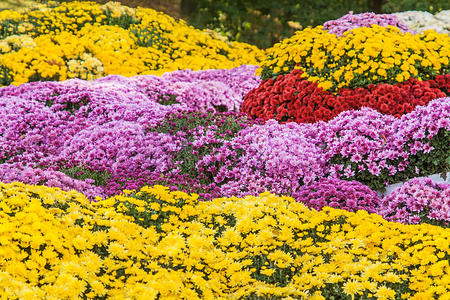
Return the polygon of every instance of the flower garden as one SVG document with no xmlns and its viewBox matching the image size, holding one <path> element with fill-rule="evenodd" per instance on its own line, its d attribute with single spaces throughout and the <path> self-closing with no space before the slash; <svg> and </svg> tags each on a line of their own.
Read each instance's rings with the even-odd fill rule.
<svg viewBox="0 0 450 300">
<path fill-rule="evenodd" d="M 0 284 L 0 294 L 9 299 L 439 299 L 450 299 L 450 131 L 450 37 L 446 28 L 421 30 L 426 25 L 414 21 L 415 14 L 378 15 L 371 13 L 347 15 L 314 28 L 305 28 L 265 51 L 251 45 L 230 41 L 211 31 L 197 29 L 152 9 L 126 7 L 113 2 L 102 5 L 91 2 L 50 2 L 19 11 L 0 11 Z"/>
</svg>

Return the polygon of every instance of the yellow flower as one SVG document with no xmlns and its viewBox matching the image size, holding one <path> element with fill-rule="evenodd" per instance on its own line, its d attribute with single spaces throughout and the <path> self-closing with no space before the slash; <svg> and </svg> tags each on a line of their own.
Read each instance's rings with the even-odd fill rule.
<svg viewBox="0 0 450 300">
<path fill-rule="evenodd" d="M 355 294 L 362 290 L 361 285 L 359 282 L 355 281 L 347 281 L 343 286 L 343 291 L 348 295 L 352 296 L 352 298 L 353 298 Z"/>
<path fill-rule="evenodd" d="M 20 84 L 36 78 L 47 80 L 63 80 L 76 77 L 89 80 L 111 74 L 130 76 L 142 74 L 161 74 L 168 71 L 189 68 L 195 70 L 217 68 L 231 68 L 246 64 L 257 65 L 265 57 L 265 52 L 247 44 L 223 40 L 189 26 L 184 21 L 177 21 L 168 16 L 150 9 L 139 8 L 133 9 L 113 2 L 103 5 L 73 1 L 40 6 L 40 9 L 24 11 L 20 13 L 2 13 L 0 20 L 15 22 L 22 22 L 18 31 L 11 27 L 11 34 L 0 42 L 0 65 L 10 69 L 14 84 Z M 131 24 L 125 24 L 124 28 L 108 24 L 116 18 L 129 19 Z M 48 67 L 49 60 L 54 67 Z"/>
<path fill-rule="evenodd" d="M 284 40 L 268 50 L 268 56 L 261 66 L 262 70 L 272 70 L 275 74 L 286 73 L 294 68 L 305 70 L 305 77 L 312 82 L 331 82 L 332 86 L 327 89 L 334 90 L 341 87 L 357 86 L 361 84 L 353 75 L 358 74 L 360 78 L 364 78 L 370 82 L 381 79 L 389 81 L 396 80 L 400 82 L 406 81 L 412 76 L 416 78 L 423 78 L 442 71 L 449 67 L 450 37 L 445 34 L 438 34 L 432 31 L 419 35 L 413 35 L 401 32 L 396 28 L 391 26 L 385 27 L 375 26 L 369 27 L 354 28 L 351 33 L 338 37 L 323 30 L 321 26 L 311 29 L 296 32 L 291 38 Z M 426 68 L 415 68 L 418 64 Z M 384 41 L 381 46 L 380 40 Z"/>
<path fill-rule="evenodd" d="M 0 246 L 1 267 L 0 272 L 0 293 L 10 298 L 22 298 L 29 292 L 38 298 L 75 298 L 80 297 L 137 298 L 141 296 L 169 298 L 239 298 L 256 294 L 286 298 L 311 297 L 310 289 L 317 289 L 316 297 L 323 297 L 325 286 L 340 285 L 348 296 L 360 295 L 364 292 L 381 299 L 393 299 L 397 293 L 405 299 L 413 298 L 424 299 L 445 295 L 448 282 L 446 275 L 449 265 L 444 252 L 448 251 L 449 229 L 428 225 L 406 225 L 387 222 L 379 216 L 360 212 L 355 213 L 329 208 L 320 211 L 310 210 L 290 197 L 273 195 L 269 193 L 243 198 L 220 198 L 209 202 L 198 201 L 198 196 L 172 191 L 162 186 L 145 187 L 133 194 L 128 193 L 93 203 L 77 192 L 64 192 L 59 189 L 15 183 L 8 184 L 0 183 Z M 137 207 L 164 211 L 171 215 L 145 227 L 137 224 L 124 203 Z M 412 291 L 409 295 L 388 288 L 393 283 L 406 286 Z M 269 284 L 258 279 L 257 271 L 276 280 L 275 284 Z M 188 207 L 182 217 L 176 203 L 183 199 Z M 235 218 L 237 222 L 225 222 L 224 215 Z M 325 239 L 316 240 L 319 229 Z M 283 280 L 286 285 L 278 286 L 278 280 Z M 50 209 L 46 203 L 53 203 Z M 16 214 L 5 214 L 12 211 Z"/>
<path fill-rule="evenodd" d="M 276 271 L 272 269 L 264 269 L 260 271 L 263 275 L 270 276 L 268 277 L 272 276 L 272 274 Z"/>
<path fill-rule="evenodd" d="M 378 288 L 376 294 L 375 294 L 378 298 L 379 299 L 395 299 L 396 292 L 393 290 L 386 287 L 380 287 L 382 288 Z"/>
</svg>

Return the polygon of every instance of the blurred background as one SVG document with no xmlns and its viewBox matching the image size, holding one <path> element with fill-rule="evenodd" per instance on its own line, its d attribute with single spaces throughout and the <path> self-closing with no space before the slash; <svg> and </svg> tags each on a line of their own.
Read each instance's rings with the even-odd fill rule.
<svg viewBox="0 0 450 300">
<path fill-rule="evenodd" d="M 450 9 L 450 0 L 277 0 L 273 1 L 267 0 L 118 0 L 115 1 L 134 8 L 138 6 L 152 8 L 166 13 L 177 19 L 185 19 L 189 24 L 199 28 L 207 28 L 219 32 L 230 39 L 250 43 L 262 48 L 267 48 L 284 38 L 291 36 L 294 32 L 302 28 L 320 25 L 329 20 L 337 19 L 350 11 L 357 13 L 365 12 L 390 13 L 415 10 L 433 13 Z M 29 5 L 33 1 L 25 0 L 0 0 L 0 9 L 10 6 L 20 7 Z M 104 3 L 108 0 L 99 0 L 94 2 Z M 46 0 L 37 0 L 41 2 L 49 2 Z M 70 0 L 57 0 L 61 2 Z"/>
</svg>

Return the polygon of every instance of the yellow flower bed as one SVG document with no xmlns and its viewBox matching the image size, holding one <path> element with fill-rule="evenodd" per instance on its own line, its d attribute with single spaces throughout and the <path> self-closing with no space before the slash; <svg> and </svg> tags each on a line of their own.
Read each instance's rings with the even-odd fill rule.
<svg viewBox="0 0 450 300">
<path fill-rule="evenodd" d="M 120 299 L 126 298 L 149 299 L 159 298 L 216 299 L 264 296 L 327 299 L 331 297 L 394 299 L 395 296 L 408 299 L 430 299 L 445 295 L 450 282 L 450 230 L 425 224 L 409 226 L 385 221 L 379 216 L 361 211 L 354 213 L 329 208 L 320 212 L 310 209 L 288 197 L 281 197 L 265 193 L 257 197 L 215 199 L 211 202 L 199 202 L 196 195 L 191 196 L 181 192 L 170 192 L 163 186 L 146 187 L 137 193 L 130 192 L 92 204 L 82 195 L 76 192 L 64 192 L 59 189 L 15 183 L 8 184 L 0 183 L 0 293 L 7 298 L 42 298 L 55 299 L 103 296 Z"/>
<path fill-rule="evenodd" d="M 397 28 L 392 26 L 384 27 L 375 25 L 371 27 L 365 27 L 357 28 L 345 33 L 342 38 L 323 30 L 322 26 L 297 32 L 294 36 L 277 44 L 272 48 L 268 50 L 268 57 L 259 69 L 264 79 L 288 73 L 295 68 L 302 70 L 304 78 L 317 83 L 326 90 L 334 90 L 347 87 L 352 88 L 378 83 L 388 83 L 393 84 L 403 82 L 412 77 L 421 80 L 433 78 L 438 74 L 447 74 L 450 70 L 450 36 L 446 34 L 440 34 L 432 30 L 416 35 L 409 33 L 403 33 Z"/>
<path fill-rule="evenodd" d="M 159 74 L 180 69 L 194 69 L 231 68 L 246 64 L 257 65 L 264 57 L 264 52 L 253 46 L 242 43 L 225 41 L 187 25 L 184 21 L 178 21 L 164 14 L 151 9 L 137 8 L 129 8 L 113 2 L 103 5 L 90 2 L 51 3 L 19 12 L 11 11 L 0 11 L 0 85 L 19 84 L 31 81 L 54 80 L 64 80 L 72 78 L 92 79 L 111 74 L 129 76 L 145 74 Z"/>
</svg>

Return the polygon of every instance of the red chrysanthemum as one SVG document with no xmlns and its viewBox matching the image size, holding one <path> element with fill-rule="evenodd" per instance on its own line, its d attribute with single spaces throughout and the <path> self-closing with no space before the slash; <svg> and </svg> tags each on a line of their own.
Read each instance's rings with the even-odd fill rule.
<svg viewBox="0 0 450 300">
<path fill-rule="evenodd" d="M 397 117 L 410 112 L 418 105 L 425 105 L 434 99 L 450 95 L 450 74 L 438 75 L 435 79 L 424 81 L 413 79 L 395 85 L 387 84 L 370 85 L 366 88 L 346 89 L 339 89 L 336 94 L 324 90 L 315 83 L 306 80 L 301 77 L 302 71 L 294 70 L 286 75 L 281 75 L 276 78 L 263 81 L 260 86 L 247 94 L 241 107 L 241 111 L 254 118 L 260 118 L 264 120 L 275 119 L 280 122 L 294 121 L 298 123 L 328 121 L 344 111 L 364 107 L 370 107 L 383 113 L 393 115 Z"/>
</svg>

